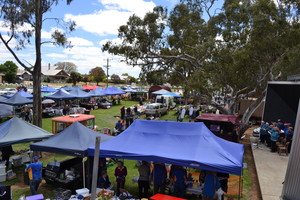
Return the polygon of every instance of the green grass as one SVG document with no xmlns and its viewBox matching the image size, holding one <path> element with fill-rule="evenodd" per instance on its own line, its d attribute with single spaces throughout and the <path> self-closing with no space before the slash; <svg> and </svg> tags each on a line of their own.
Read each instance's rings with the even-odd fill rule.
<svg viewBox="0 0 300 200">
<path fill-rule="evenodd" d="M 113 106 L 109 109 L 104 109 L 92 110 L 91 113 L 96 116 L 95 123 L 99 128 L 108 128 L 113 129 L 120 115 L 120 110 L 121 106 L 129 107 L 138 103 L 135 101 L 122 101 L 121 105 L 117 105 Z M 136 167 L 136 161 L 132 160 L 124 160 L 124 163 L 128 170 L 128 174 L 126 178 L 126 182 L 125 187 L 132 195 L 137 196 L 138 194 L 138 187 L 137 183 L 132 183 L 132 179 L 139 174 Z M 43 157 L 41 160 L 44 165 L 55 160 L 60 161 L 71 157 L 63 155 L 55 154 L 50 154 L 50 156 Z M 51 185 L 45 184 L 39 188 L 39 192 L 43 193 L 46 198 L 53 198 L 53 191 L 54 189 Z M 243 190 L 246 191 L 250 189 L 252 185 L 250 178 L 248 169 L 244 169 L 243 174 Z M 29 186 L 27 188 L 13 189 L 13 200 L 17 200 L 21 195 L 30 195 Z M 176 121 L 177 117 L 174 111 L 169 111 L 167 115 L 163 115 L 160 120 Z M 52 123 L 51 118 L 43 118 L 43 129 L 52 132 Z M 108 174 L 112 183 L 116 186 L 114 172 L 116 165 L 108 166 Z M 13 145 L 13 149 L 16 151 L 27 149 L 29 150 L 30 143 L 21 144 Z M 2 184 L 13 185 L 19 183 L 24 180 L 15 179 L 13 180 L 1 183 Z M 13 171 L 19 173 L 23 173 L 23 168 L 18 168 Z M 247 194 L 245 191 L 244 194 L 243 199 L 247 199 Z M 141 116 L 140 119 L 145 119 L 145 116 Z M 184 121 L 186 122 L 189 120 L 185 117 Z M 190 199 L 197 199 L 192 197 L 187 198 Z M 149 191 L 151 195 L 152 191 Z"/>
</svg>

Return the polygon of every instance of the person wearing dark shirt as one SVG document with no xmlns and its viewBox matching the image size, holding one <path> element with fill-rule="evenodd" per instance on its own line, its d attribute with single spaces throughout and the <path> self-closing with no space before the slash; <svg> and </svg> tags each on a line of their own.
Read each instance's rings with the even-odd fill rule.
<svg viewBox="0 0 300 200">
<path fill-rule="evenodd" d="M 8 169 L 9 165 L 9 161 L 10 157 L 13 153 L 13 150 L 11 145 L 7 146 L 2 147 L 2 161 L 5 161 L 6 166 Z"/>
<path fill-rule="evenodd" d="M 229 174 L 225 173 L 222 173 L 218 172 L 217 175 L 218 179 L 219 177 L 221 187 L 224 192 L 227 193 L 228 189 L 228 184 Z M 224 200 L 224 194 L 223 194 L 221 199 Z"/>
<path fill-rule="evenodd" d="M 184 198 L 185 196 L 185 182 L 187 178 L 186 177 L 186 171 L 182 166 L 178 166 L 174 171 L 172 175 L 172 180 L 174 183 L 174 196 L 181 198 Z"/>
<path fill-rule="evenodd" d="M 122 119 L 124 119 L 125 115 L 125 107 L 123 105 L 120 110 L 121 118 Z"/>
<path fill-rule="evenodd" d="M 99 178 L 99 182 L 98 187 L 100 188 L 109 189 L 111 186 L 111 181 L 110 183 L 109 178 L 106 170 L 103 170 L 101 174 L 102 174 Z"/>
<path fill-rule="evenodd" d="M 158 192 L 162 194 L 164 194 L 165 190 L 165 183 L 167 176 L 167 171 L 165 165 L 166 164 L 160 163 L 155 163 L 154 166 L 154 168 L 152 172 L 153 179 L 154 185 L 154 194 L 157 194 Z"/>
<path fill-rule="evenodd" d="M 120 194 L 120 188 L 124 189 L 125 181 L 125 179 L 127 175 L 127 169 L 124 165 L 123 162 L 119 161 L 118 160 L 118 165 L 115 170 L 115 174 L 117 185 L 117 190 L 116 195 L 119 196 Z"/>
<path fill-rule="evenodd" d="M 144 198 L 148 198 L 148 190 L 149 188 L 150 168 L 149 164 L 145 161 L 142 161 L 142 164 L 138 167 L 139 175 L 138 183 L 139 191 L 139 197 L 140 199 Z"/>
</svg>

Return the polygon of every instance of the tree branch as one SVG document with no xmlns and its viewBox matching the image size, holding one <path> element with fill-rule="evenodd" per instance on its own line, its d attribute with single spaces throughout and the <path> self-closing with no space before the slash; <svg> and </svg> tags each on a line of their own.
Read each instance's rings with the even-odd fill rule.
<svg viewBox="0 0 300 200">
<path fill-rule="evenodd" d="M 1 33 L 0 34 L 0 38 L 2 42 L 3 42 L 6 47 L 10 52 L 19 64 L 27 71 L 32 74 L 32 70 L 31 72 L 30 68 L 27 67 L 18 57 L 8 44 L 4 39 Z"/>
</svg>

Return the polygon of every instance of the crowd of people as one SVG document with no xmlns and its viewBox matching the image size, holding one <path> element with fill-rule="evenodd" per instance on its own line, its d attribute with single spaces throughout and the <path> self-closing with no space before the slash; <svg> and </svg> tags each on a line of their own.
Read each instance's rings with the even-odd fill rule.
<svg viewBox="0 0 300 200">
<path fill-rule="evenodd" d="M 289 123 L 285 123 L 280 119 L 279 119 L 275 122 L 270 123 L 263 121 L 261 122 L 260 131 L 260 142 L 267 145 L 267 146 L 271 148 L 271 152 L 276 152 L 277 150 L 277 144 L 275 143 L 279 142 L 283 143 L 288 146 L 288 152 L 289 154 L 291 148 L 293 136 L 293 126 Z"/>
<path fill-rule="evenodd" d="M 200 174 L 198 179 L 194 179 L 191 172 L 188 172 L 187 169 L 181 166 L 173 165 L 169 167 L 163 163 L 154 163 L 152 164 L 146 161 L 137 162 L 137 169 L 139 174 L 137 182 L 138 182 L 138 194 L 140 199 L 144 198 L 148 198 L 152 195 L 157 193 L 164 194 L 168 192 L 175 197 L 184 198 L 186 197 L 186 189 L 193 186 L 196 183 L 198 187 L 203 189 L 202 195 L 202 199 L 207 200 L 213 199 L 216 195 L 215 193 L 220 187 L 223 192 L 227 193 L 229 174 L 222 173 L 218 173 L 210 171 L 202 170 Z M 117 165 L 114 171 L 114 175 L 116 180 L 116 195 L 119 196 L 125 195 L 130 195 L 126 190 L 125 184 L 126 180 L 127 173 L 127 169 L 122 161 L 116 161 Z M 106 169 L 101 168 L 103 169 L 98 179 L 98 187 L 106 189 L 112 189 L 113 187 L 108 176 Z M 153 186 L 153 193 L 149 194 L 149 190 L 152 182 Z M 224 199 L 224 195 L 222 195 L 221 199 Z"/>
</svg>

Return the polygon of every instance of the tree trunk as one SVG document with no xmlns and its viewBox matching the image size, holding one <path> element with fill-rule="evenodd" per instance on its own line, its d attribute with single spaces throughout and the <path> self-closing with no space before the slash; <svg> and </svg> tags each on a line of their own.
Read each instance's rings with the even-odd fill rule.
<svg viewBox="0 0 300 200">
<path fill-rule="evenodd" d="M 35 43 L 36 57 L 36 61 L 34 67 L 33 74 L 32 72 L 33 78 L 33 124 L 37 126 L 42 127 L 42 114 L 41 85 L 41 39 L 42 19 L 42 2 L 41 0 L 37 0 L 35 1 L 36 7 L 35 16 L 36 20 L 35 33 Z"/>
</svg>

